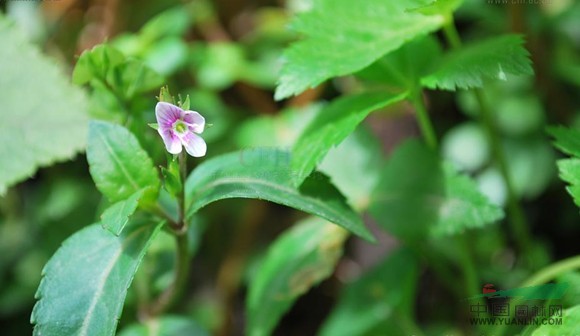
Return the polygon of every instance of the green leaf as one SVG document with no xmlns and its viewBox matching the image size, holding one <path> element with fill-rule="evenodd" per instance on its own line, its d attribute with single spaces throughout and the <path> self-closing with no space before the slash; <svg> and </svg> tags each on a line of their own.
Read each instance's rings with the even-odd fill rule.
<svg viewBox="0 0 580 336">
<path fill-rule="evenodd" d="M 134 324 L 129 326 L 121 331 L 117 336 L 205 336 L 210 334 L 201 328 L 196 322 L 189 318 L 181 316 L 175 316 L 167 315 L 156 318 L 147 320 L 142 324 Z"/>
<path fill-rule="evenodd" d="M 72 78 L 74 83 L 80 85 L 87 83 L 94 78 L 104 80 L 107 76 L 109 69 L 124 62 L 125 58 L 123 54 L 111 46 L 104 44 L 95 46 L 92 50 L 86 50 L 82 53 L 77 62 L 74 69 Z"/>
<path fill-rule="evenodd" d="M 576 205 L 580 207 L 580 141 L 578 140 L 580 135 L 580 130 L 572 128 L 558 127 L 549 128 L 549 133 L 555 138 L 554 145 L 563 152 L 573 156 L 573 158 L 559 160 L 557 163 L 561 179 L 569 184 L 567 190 L 573 198 Z"/>
<path fill-rule="evenodd" d="M 506 80 L 506 74 L 521 75 L 529 75 L 533 74 L 529 53 L 525 48 L 523 37 L 518 35 L 505 35 L 492 38 L 463 47 L 459 50 L 450 52 L 441 62 L 434 72 L 422 79 L 423 85 L 433 89 L 438 88 L 446 90 L 466 89 L 483 86 L 484 78 Z"/>
<path fill-rule="evenodd" d="M 345 287 L 335 308 L 323 325 L 319 335 L 324 336 L 334 336 L 381 335 L 388 331 L 388 334 L 397 335 L 407 335 L 416 334 L 415 330 L 407 330 L 405 321 L 411 319 L 413 314 L 412 309 L 416 291 L 416 284 L 419 274 L 418 261 L 408 250 L 401 249 L 391 253 L 386 260 L 354 282 Z"/>
<path fill-rule="evenodd" d="M 281 71 L 280 82 L 275 95 L 276 99 L 282 99 L 297 94 L 330 78 L 347 75 L 363 69 L 384 55 L 395 50 L 416 37 L 427 34 L 438 29 L 444 23 L 444 17 L 440 15 L 430 16 L 411 12 L 406 9 L 424 6 L 428 1 L 422 0 L 400 1 L 371 0 L 361 1 L 339 0 L 319 0 L 313 2 L 312 10 L 299 15 L 291 26 L 305 38 L 294 43 L 284 53 L 286 61 Z"/>
<path fill-rule="evenodd" d="M 151 160 L 146 151 L 142 149 L 135 136 L 122 126 L 100 121 L 91 121 L 89 128 L 89 141 L 87 151 L 87 156 L 91 175 L 98 189 L 112 202 L 124 200 L 142 189 L 151 187 L 145 194 L 144 198 L 148 199 L 153 198 L 159 187 L 159 178 Z"/>
<path fill-rule="evenodd" d="M 564 310 L 562 316 L 561 324 L 559 325 L 546 324 L 539 327 L 532 333 L 532 336 L 549 336 L 570 335 L 574 335 L 578 333 L 578 326 L 580 326 L 580 304 L 571 308 Z M 557 317 L 553 317 L 556 319 Z"/>
<path fill-rule="evenodd" d="M 438 14 L 446 17 L 450 17 L 456 9 L 460 7 L 464 0 L 435 0 L 427 5 L 416 8 L 410 9 L 410 11 L 415 12 L 421 13 L 427 15 L 434 15 Z"/>
<path fill-rule="evenodd" d="M 569 155 L 580 157 L 580 129 L 574 128 L 569 128 L 561 126 L 548 128 L 548 133 L 555 138 L 554 145 L 563 152 Z"/>
<path fill-rule="evenodd" d="M 163 77 L 140 61 L 135 59 L 131 59 L 114 67 L 111 72 L 108 73 L 107 80 L 115 88 L 122 93 L 125 98 L 130 99 L 136 94 L 148 91 L 161 86 L 164 81 Z"/>
<path fill-rule="evenodd" d="M 271 335 L 273 330 L 281 317 L 291 306 L 297 298 L 324 279 L 331 275 L 335 266 L 342 254 L 344 241 L 348 236 L 348 232 L 333 224 L 318 218 L 308 218 L 287 231 L 272 244 L 267 253 L 249 287 L 249 292 L 247 301 L 248 317 L 247 334 L 251 336 Z"/>
<path fill-rule="evenodd" d="M 292 184 L 293 172 L 290 168 L 290 156 L 288 152 L 267 148 L 250 149 L 223 155 L 206 161 L 196 168 L 186 181 L 185 190 L 189 216 L 208 204 L 218 200 L 230 198 L 249 198 L 262 199 L 288 206 L 321 217 L 342 227 L 370 241 L 374 240 L 373 236 L 365 227 L 361 219 L 346 203 L 344 196 L 330 184 L 327 177 L 318 173 L 312 174 L 298 190 Z"/>
<path fill-rule="evenodd" d="M 364 125 L 360 125 L 359 128 L 348 137 L 338 146 L 330 150 L 318 168 L 322 172 L 330 176 L 333 183 L 347 198 L 352 207 L 358 211 L 363 211 L 367 209 L 369 205 L 371 196 L 379 180 L 380 173 L 384 160 L 381 145 L 374 135 Z M 343 159 L 348 156 L 348 160 Z"/>
<path fill-rule="evenodd" d="M 292 167 L 296 172 L 294 176 L 294 181 L 295 185 L 299 185 L 316 167 L 332 147 L 338 145 L 351 133 L 355 130 L 356 126 L 362 122 L 367 115 L 373 111 L 403 100 L 407 95 L 407 93 L 396 94 L 380 93 L 364 93 L 357 95 L 342 97 L 334 101 L 324 108 L 307 127 L 295 144 L 293 148 Z"/>
<path fill-rule="evenodd" d="M 38 168 L 48 166 L 56 162 L 70 159 L 78 152 L 85 148 L 87 131 L 87 101 L 81 90 L 71 85 L 61 70 L 55 65 L 56 61 L 42 55 L 37 47 L 28 42 L 24 35 L 17 31 L 5 17 L 0 14 L 0 42 L 3 46 L 0 50 L 0 99 L 3 111 L 0 115 L 0 186 L 0 195 L 4 194 L 8 186 L 21 181 L 33 175 Z"/>
<path fill-rule="evenodd" d="M 489 199 L 480 192 L 476 184 L 472 179 L 465 175 L 459 174 L 450 164 L 444 165 L 445 189 L 445 198 L 439 205 L 438 213 L 439 217 L 437 222 L 431 231 L 435 236 L 459 234 L 467 229 L 480 228 L 498 221 L 504 217 L 504 213 L 502 209 L 496 205 L 491 203 Z"/>
<path fill-rule="evenodd" d="M 137 208 L 139 199 L 143 196 L 144 190 L 139 190 L 125 200 L 120 201 L 112 205 L 107 209 L 104 212 L 101 216 L 101 223 L 104 229 L 105 229 L 117 236 L 119 236 L 128 222 L 130 216 L 134 213 Z"/>
<path fill-rule="evenodd" d="M 567 190 L 574 200 L 575 204 L 580 207 L 580 159 L 574 158 L 570 159 L 566 159 L 560 160 L 557 163 L 560 178 L 569 184 L 566 188 Z"/>
<path fill-rule="evenodd" d="M 311 104 L 303 108 L 289 108 L 273 116 L 268 115 L 256 117 L 248 120 L 239 126 L 235 135 L 236 143 L 240 148 L 273 146 L 285 148 L 292 146 L 303 131 L 313 119 L 320 108 L 320 104 Z"/>
<path fill-rule="evenodd" d="M 415 140 L 411 140 L 398 147 L 392 155 L 382 173 L 381 178 L 372 197 L 370 211 L 373 217 L 388 231 L 400 238 L 412 241 L 424 238 L 429 235 L 456 234 L 470 228 L 477 228 L 493 223 L 503 217 L 503 211 L 492 203 L 477 190 L 475 183 L 466 176 L 458 175 L 450 165 L 442 165 L 437 154 L 427 148 L 421 143 Z"/>
<path fill-rule="evenodd" d="M 95 224 L 84 229 L 67 239 L 43 269 L 43 278 L 39 286 L 36 296 L 38 300 L 32 312 L 31 321 L 34 325 L 34 335 L 114 335 L 117 324 L 120 317 L 127 290 L 151 240 L 160 229 L 161 225 L 132 225 L 130 230 L 125 230 L 121 236 L 117 237 L 102 229 L 101 225 Z"/>
<path fill-rule="evenodd" d="M 439 61 L 442 53 L 440 43 L 432 36 L 428 36 L 417 38 L 407 43 L 397 50 L 386 55 L 367 67 L 355 74 L 358 78 L 374 83 L 380 83 L 388 86 L 391 90 L 396 89 L 403 91 L 417 92 L 421 89 L 420 82 L 421 78 L 431 73 L 435 64 Z"/>
</svg>

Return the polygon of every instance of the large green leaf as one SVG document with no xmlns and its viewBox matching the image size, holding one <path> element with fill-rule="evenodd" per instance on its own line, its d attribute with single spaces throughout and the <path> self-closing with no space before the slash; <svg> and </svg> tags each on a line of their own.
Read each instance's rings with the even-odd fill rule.
<svg viewBox="0 0 580 336">
<path fill-rule="evenodd" d="M 134 324 L 122 330 L 118 335 L 121 336 L 205 336 L 210 334 L 201 328 L 196 322 L 187 317 L 167 315 L 157 318 L 147 320 L 142 324 Z"/>
<path fill-rule="evenodd" d="M 407 335 L 416 334 L 414 330 L 405 329 L 409 325 L 408 320 L 412 319 L 412 309 L 415 298 L 416 284 L 418 277 L 418 262 L 414 255 L 407 250 L 402 249 L 393 252 L 386 260 L 354 282 L 346 286 L 340 297 L 336 307 L 322 326 L 319 336 L 340 336 L 377 335 Z"/>
<path fill-rule="evenodd" d="M 370 0 L 362 1 L 340 0 L 318 0 L 313 2 L 312 10 L 301 14 L 293 21 L 292 28 L 303 35 L 303 39 L 291 45 L 285 52 L 285 63 L 282 68 L 279 85 L 276 91 L 276 98 L 280 99 L 297 94 L 332 77 L 347 75 L 360 70 L 369 65 L 384 55 L 399 48 L 405 43 L 420 35 L 425 35 L 439 28 L 444 22 L 444 15 L 423 15 L 406 9 L 424 6 L 430 2 L 426 0 L 411 0 L 407 1 L 389 0 Z"/>
<path fill-rule="evenodd" d="M 294 180 L 295 185 L 299 185 L 315 168 L 317 164 L 321 162 L 324 157 L 331 148 L 341 143 L 364 119 L 371 112 L 402 100 L 406 97 L 408 93 L 392 94 L 382 92 L 380 93 L 366 93 L 350 96 L 342 97 L 334 101 L 324 108 L 320 112 L 308 126 L 296 142 L 292 150 L 292 167 L 295 171 Z"/>
<path fill-rule="evenodd" d="M 206 205 L 218 200 L 230 198 L 253 198 L 266 200 L 291 207 L 321 217 L 342 227 L 368 240 L 374 240 L 371 233 L 366 229 L 360 217 L 348 206 L 344 197 L 335 187 L 330 184 L 327 177 L 319 173 L 312 174 L 299 189 L 295 188 L 292 183 L 293 172 L 290 168 L 290 156 L 288 152 L 267 148 L 256 148 L 232 153 L 220 156 L 205 162 L 196 168 L 187 180 L 185 188 L 189 216 Z"/>
<path fill-rule="evenodd" d="M 248 324 L 246 330 L 249 336 L 260 336 L 271 335 L 274 328 L 282 316 L 291 306 L 297 298 L 331 274 L 342 253 L 343 244 L 349 233 L 338 226 L 318 218 L 309 218 L 298 224 L 285 233 L 272 244 L 260 265 L 257 273 L 250 284 L 248 298 L 246 302 L 248 310 Z"/>
<path fill-rule="evenodd" d="M 143 150 L 135 136 L 122 126 L 100 121 L 91 121 L 89 129 L 89 139 L 87 151 L 87 157 L 90 167 L 90 172 L 97 187 L 111 202 L 115 202 L 126 199 L 141 189 L 151 187 L 146 194 L 152 194 L 158 190 L 160 182 L 152 161 L 145 150 Z"/>
<path fill-rule="evenodd" d="M 503 210 L 492 203 L 477 190 L 475 183 L 466 176 L 460 175 L 449 165 L 441 164 L 438 155 L 416 140 L 411 140 L 401 145 L 392 155 L 383 171 L 378 185 L 372 197 L 370 211 L 374 218 L 389 231 L 400 238 L 411 240 L 421 239 L 431 234 L 436 235 L 460 233 L 466 229 L 481 227 L 495 222 L 503 217 Z"/>
<path fill-rule="evenodd" d="M 0 15 L 0 57 L 0 99 L 3 111 L 0 115 L 0 186 L 0 194 L 4 194 L 7 187 L 34 174 L 39 167 L 47 166 L 55 162 L 72 158 L 76 153 L 84 149 L 86 144 L 87 126 L 87 101 L 81 90 L 70 85 L 60 69 L 56 66 L 54 61 L 41 54 L 37 48 L 27 41 L 23 34 L 17 31 L 7 19 Z"/>
<path fill-rule="evenodd" d="M 483 86 L 485 78 L 505 80 L 508 73 L 515 75 L 528 75 L 533 74 L 529 53 L 523 45 L 524 41 L 520 35 L 505 35 L 484 40 L 451 52 L 445 57 L 435 71 L 422 79 L 422 83 L 431 88 L 438 88 L 447 90 L 466 89 Z"/>
<path fill-rule="evenodd" d="M 561 179 L 570 185 L 566 188 L 573 198 L 576 205 L 580 207 L 580 130 L 571 128 L 559 127 L 551 127 L 548 132 L 555 138 L 554 143 L 556 147 L 565 153 L 573 156 L 572 158 L 559 160 L 557 163 Z"/>
<path fill-rule="evenodd" d="M 549 336 L 572 335 L 578 335 L 578 329 L 580 325 L 580 304 L 571 308 L 564 310 L 561 319 L 561 324 L 550 324 L 543 325 L 537 328 L 532 334 L 532 336 Z M 558 317 L 553 317 L 555 323 L 555 322 Z"/>
<path fill-rule="evenodd" d="M 67 239 L 43 269 L 43 277 L 36 295 L 38 301 L 35 306 L 30 320 L 34 325 L 34 335 L 52 336 L 71 335 L 114 335 L 124 302 L 127 290 L 151 240 L 162 225 L 131 225 L 131 230 L 126 230 L 118 237 L 105 230 L 97 223 L 84 229 Z"/>
<path fill-rule="evenodd" d="M 101 216 L 103 227 L 118 237 L 129 220 L 129 217 L 134 213 L 137 208 L 139 199 L 142 197 L 144 190 L 140 190 L 127 198 L 116 203 L 115 203 L 105 210 Z"/>
</svg>

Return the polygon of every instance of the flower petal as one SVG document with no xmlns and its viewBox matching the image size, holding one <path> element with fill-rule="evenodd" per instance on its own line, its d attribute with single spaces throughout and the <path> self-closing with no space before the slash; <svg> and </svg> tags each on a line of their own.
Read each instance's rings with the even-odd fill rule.
<svg viewBox="0 0 580 336">
<path fill-rule="evenodd" d="M 182 118 L 184 111 L 180 108 L 172 104 L 164 102 L 158 102 L 155 109 L 156 117 L 157 121 L 159 125 L 160 129 L 171 129 L 174 122 Z"/>
<path fill-rule="evenodd" d="M 182 150 L 182 143 L 178 136 L 174 134 L 174 133 L 171 129 L 167 129 L 163 130 L 161 128 L 157 130 L 159 131 L 158 132 L 161 136 L 164 142 L 167 151 L 172 154 L 179 154 Z"/>
<path fill-rule="evenodd" d="M 193 133 L 185 133 L 181 138 L 182 143 L 185 147 L 188 154 L 194 157 L 201 157 L 206 154 L 207 146 L 204 140 L 199 136 Z"/>
<path fill-rule="evenodd" d="M 204 131 L 205 123 L 205 118 L 195 111 L 185 111 L 184 114 L 184 121 L 192 126 L 192 131 L 199 134 L 203 132 Z"/>
</svg>

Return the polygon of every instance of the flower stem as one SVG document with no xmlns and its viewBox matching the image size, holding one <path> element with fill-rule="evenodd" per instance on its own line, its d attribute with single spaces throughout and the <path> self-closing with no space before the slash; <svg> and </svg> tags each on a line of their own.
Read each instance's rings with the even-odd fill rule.
<svg viewBox="0 0 580 336">
<path fill-rule="evenodd" d="M 420 92 L 413 97 L 411 102 L 415 108 L 417 117 L 421 131 L 421 132 L 428 147 L 434 150 L 437 148 L 437 140 L 435 132 L 422 99 Z"/>
<path fill-rule="evenodd" d="M 185 217 L 185 196 L 184 185 L 187 169 L 187 157 L 183 151 L 179 155 L 180 174 L 182 187 L 178 195 L 178 221 L 169 221 L 169 226 L 176 240 L 176 251 L 175 274 L 172 284 L 164 290 L 142 315 L 147 316 L 156 316 L 161 314 L 171 307 L 183 292 L 189 272 L 189 257 L 188 246 L 187 225 Z"/>
<path fill-rule="evenodd" d="M 529 251 L 531 239 L 527 222 L 515 191 L 512 179 L 509 172 L 509 168 L 501 142 L 500 136 L 492 114 L 486 102 L 482 90 L 475 89 L 473 91 L 479 106 L 481 122 L 486 131 L 491 147 L 494 158 L 497 164 L 505 184 L 507 191 L 508 211 L 509 221 L 512 227 L 512 232 L 517 245 L 521 253 L 525 254 Z M 444 26 L 443 31 L 446 38 L 452 49 L 457 49 L 461 47 L 461 41 L 453 20 L 451 17 Z"/>
<path fill-rule="evenodd" d="M 145 312 L 146 316 L 157 316 L 161 314 L 171 307 L 180 296 L 184 288 L 189 271 L 189 264 L 188 241 L 186 234 L 176 234 L 176 258 L 175 275 L 173 283 L 163 291 Z"/>
</svg>

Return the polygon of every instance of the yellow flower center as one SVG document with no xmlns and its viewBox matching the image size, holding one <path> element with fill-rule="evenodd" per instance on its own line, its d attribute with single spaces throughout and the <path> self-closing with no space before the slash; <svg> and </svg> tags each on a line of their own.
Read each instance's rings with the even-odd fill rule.
<svg viewBox="0 0 580 336">
<path fill-rule="evenodd" d="M 179 133 L 183 133 L 187 131 L 188 130 L 187 126 L 183 121 L 179 120 L 175 122 L 174 127 L 175 131 L 176 131 Z"/>
</svg>

